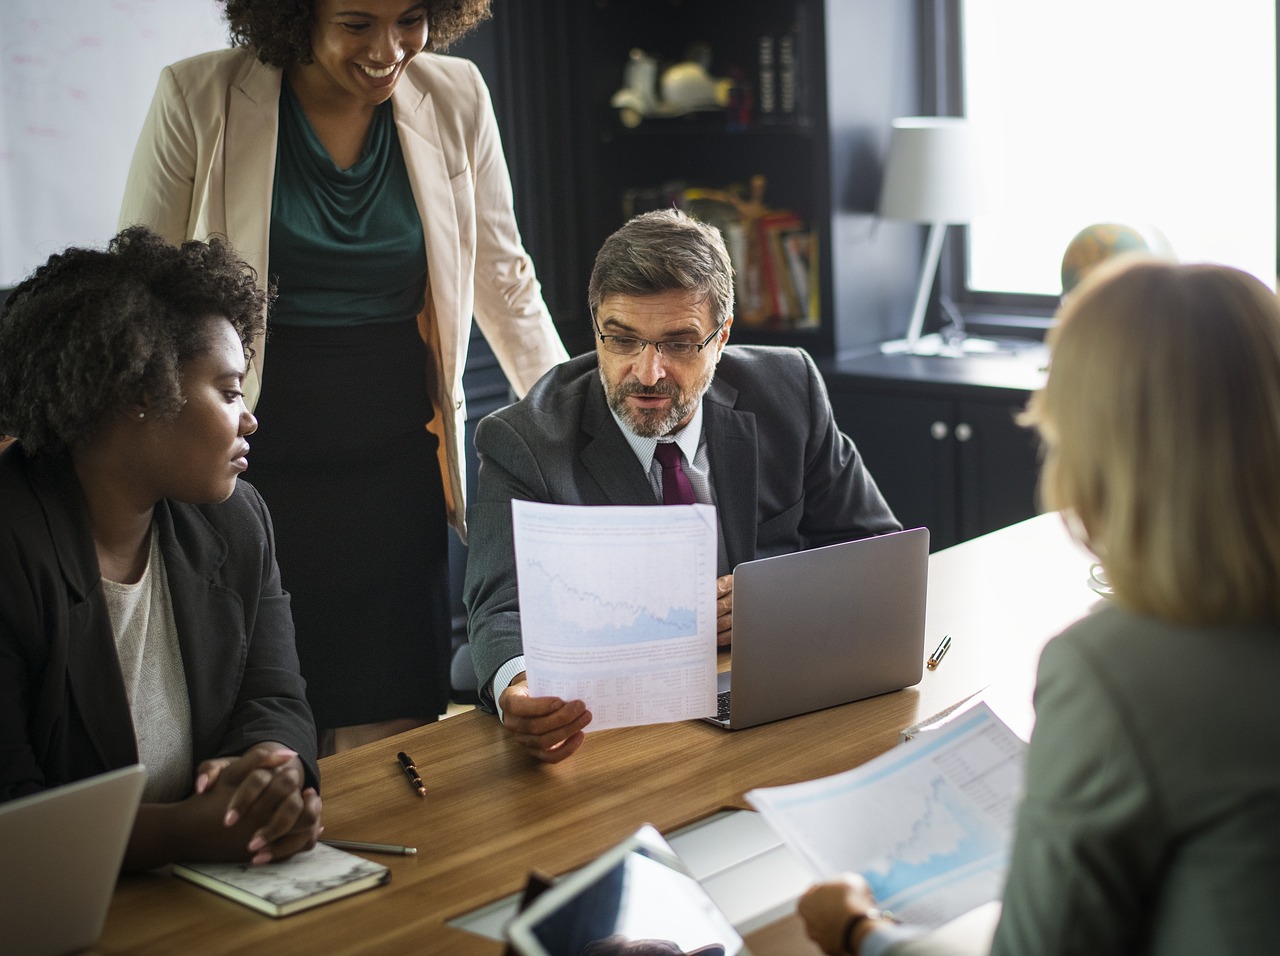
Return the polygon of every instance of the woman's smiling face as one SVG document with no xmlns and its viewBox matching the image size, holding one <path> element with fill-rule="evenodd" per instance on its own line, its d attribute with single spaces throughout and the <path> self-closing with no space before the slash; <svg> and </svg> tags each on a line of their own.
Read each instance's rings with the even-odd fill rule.
<svg viewBox="0 0 1280 956">
<path fill-rule="evenodd" d="M 312 40 L 313 62 L 302 68 L 333 97 L 351 97 L 371 107 L 389 99 L 408 62 L 423 49 L 428 39 L 428 24 L 425 4 L 396 0 L 315 0 Z"/>
</svg>

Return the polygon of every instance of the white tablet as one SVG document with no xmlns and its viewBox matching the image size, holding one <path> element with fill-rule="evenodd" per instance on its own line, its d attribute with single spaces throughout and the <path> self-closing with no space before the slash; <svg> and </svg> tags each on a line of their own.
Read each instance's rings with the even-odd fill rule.
<svg viewBox="0 0 1280 956">
<path fill-rule="evenodd" d="M 629 838 L 579 870 L 567 875 L 539 896 L 507 926 L 507 936 L 521 956 L 735 956 L 744 952 L 742 938 L 655 828 L 646 824 Z"/>
</svg>

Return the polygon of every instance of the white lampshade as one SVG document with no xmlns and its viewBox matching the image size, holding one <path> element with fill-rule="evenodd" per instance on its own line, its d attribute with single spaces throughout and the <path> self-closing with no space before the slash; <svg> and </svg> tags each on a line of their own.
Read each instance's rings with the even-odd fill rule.
<svg viewBox="0 0 1280 956">
<path fill-rule="evenodd" d="M 966 223 L 981 211 L 985 195 L 974 130 L 966 119 L 946 117 L 903 117 L 892 121 L 890 146 L 879 205 L 879 213 L 882 218 L 924 223 Z"/>
</svg>

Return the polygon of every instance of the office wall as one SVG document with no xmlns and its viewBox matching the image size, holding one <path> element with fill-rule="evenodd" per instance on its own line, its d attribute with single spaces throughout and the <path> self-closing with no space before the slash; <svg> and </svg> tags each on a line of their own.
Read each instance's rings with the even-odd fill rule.
<svg viewBox="0 0 1280 956">
<path fill-rule="evenodd" d="M 0 288 L 9 287 L 54 252 L 70 244 L 100 244 L 113 235 L 132 151 L 163 66 L 193 54 L 227 45 L 227 32 L 216 0 L 1 0 L 0 5 Z"/>
</svg>

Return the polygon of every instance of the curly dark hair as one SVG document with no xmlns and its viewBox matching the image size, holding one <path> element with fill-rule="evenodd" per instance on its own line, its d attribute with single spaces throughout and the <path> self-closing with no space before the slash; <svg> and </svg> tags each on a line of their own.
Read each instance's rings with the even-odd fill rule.
<svg viewBox="0 0 1280 956">
<path fill-rule="evenodd" d="M 114 236 L 105 250 L 72 248 L 54 255 L 15 288 L 0 312 L 0 434 L 16 437 L 28 454 L 56 453 L 81 446 L 101 420 L 143 400 L 158 417 L 175 416 L 182 407 L 181 365 L 211 347 L 211 315 L 227 318 L 246 347 L 263 330 L 270 294 L 257 288 L 255 271 L 240 259 L 225 240 L 187 241 L 177 248 L 144 227 L 135 225 Z"/>
<path fill-rule="evenodd" d="M 231 44 L 253 49 L 262 63 L 283 69 L 293 65 L 312 63 L 311 37 L 314 21 L 314 0 L 222 0 L 230 30 Z M 490 0 L 425 0 L 422 4 L 427 13 L 428 36 L 426 50 L 441 51 L 466 35 L 491 16 Z"/>
</svg>

